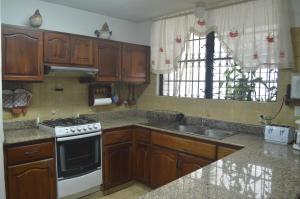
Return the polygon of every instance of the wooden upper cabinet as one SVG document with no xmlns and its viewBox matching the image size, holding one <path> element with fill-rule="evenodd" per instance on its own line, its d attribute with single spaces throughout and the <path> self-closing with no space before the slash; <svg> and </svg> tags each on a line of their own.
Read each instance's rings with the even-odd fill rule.
<svg viewBox="0 0 300 199">
<path fill-rule="evenodd" d="M 133 44 L 129 44 L 125 43 L 127 44 L 123 44 L 123 48 L 122 67 L 122 79 L 124 82 L 139 83 L 144 83 L 149 81 L 149 73 L 150 59 L 149 54 L 150 56 L 150 51 L 149 47 L 138 45 Z"/>
<path fill-rule="evenodd" d="M 55 167 L 55 163 L 53 159 L 49 159 L 47 160 L 39 161 L 30 163 L 13 166 L 8 167 L 7 171 L 8 175 L 7 174 L 8 199 L 56 199 L 56 182 Z"/>
<path fill-rule="evenodd" d="M 101 40 L 95 40 L 94 43 L 94 54 L 95 64 L 96 66 L 99 70 L 98 74 L 97 81 L 110 82 L 116 82 L 121 80 L 121 72 L 122 48 L 121 43 L 117 42 Z"/>
<path fill-rule="evenodd" d="M 2 26 L 2 54 L 3 80 L 9 80 L 32 81 L 41 81 L 43 78 L 43 33 L 40 31 L 7 26 Z"/>
<path fill-rule="evenodd" d="M 64 64 L 68 64 L 70 61 L 70 38 L 69 36 L 65 34 L 59 33 L 46 32 L 44 36 L 44 59 L 46 63 Z"/>
<path fill-rule="evenodd" d="M 152 187 L 159 187 L 168 183 L 176 179 L 177 177 L 177 156 L 176 152 L 170 150 L 164 149 L 157 147 L 152 147 L 151 154 L 151 171 L 150 182 Z"/>
<path fill-rule="evenodd" d="M 78 36 L 72 36 L 70 37 L 71 53 L 71 59 L 70 63 L 75 65 L 92 66 L 93 66 L 93 40 L 89 38 Z"/>
</svg>

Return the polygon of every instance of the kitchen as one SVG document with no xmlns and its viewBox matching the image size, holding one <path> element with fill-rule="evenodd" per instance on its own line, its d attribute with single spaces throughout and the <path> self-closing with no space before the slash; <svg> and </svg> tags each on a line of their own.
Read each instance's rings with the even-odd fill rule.
<svg viewBox="0 0 300 199">
<path fill-rule="evenodd" d="M 0 198 L 191 198 L 300 198 L 300 158 L 298 130 L 300 113 L 299 87 L 300 57 L 300 1 L 267 0 L 175 1 L 111 1 L 30 0 L 25 2 L 18 0 L 1 0 L 2 102 L 0 141 Z"/>
</svg>

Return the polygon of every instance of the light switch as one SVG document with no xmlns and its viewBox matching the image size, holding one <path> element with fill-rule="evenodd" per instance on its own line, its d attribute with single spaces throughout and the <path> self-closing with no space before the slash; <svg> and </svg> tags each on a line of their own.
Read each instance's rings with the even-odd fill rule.
<svg viewBox="0 0 300 199">
<path fill-rule="evenodd" d="M 300 116 L 300 106 L 295 106 L 294 115 L 296 116 Z"/>
</svg>

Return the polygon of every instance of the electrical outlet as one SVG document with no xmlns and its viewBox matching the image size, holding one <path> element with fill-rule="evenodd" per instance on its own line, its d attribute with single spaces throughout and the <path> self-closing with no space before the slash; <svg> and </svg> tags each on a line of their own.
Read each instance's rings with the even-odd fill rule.
<svg viewBox="0 0 300 199">
<path fill-rule="evenodd" d="M 300 116 L 300 106 L 295 106 L 294 113 L 295 116 Z"/>
</svg>

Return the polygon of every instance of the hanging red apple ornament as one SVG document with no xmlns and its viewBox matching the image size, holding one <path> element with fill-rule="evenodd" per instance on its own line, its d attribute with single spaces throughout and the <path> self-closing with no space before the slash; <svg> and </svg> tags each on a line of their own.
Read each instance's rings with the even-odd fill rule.
<svg viewBox="0 0 300 199">
<path fill-rule="evenodd" d="M 164 52 L 164 49 L 162 47 L 158 50 L 161 52 Z"/>
<path fill-rule="evenodd" d="M 238 37 L 239 34 L 237 30 L 233 31 L 230 31 L 229 33 L 229 37 L 234 38 Z"/>
<path fill-rule="evenodd" d="M 270 34 L 266 37 L 267 42 L 270 43 L 274 43 L 274 36 Z"/>
<path fill-rule="evenodd" d="M 279 55 L 280 58 L 283 59 L 285 58 L 285 52 L 283 51 L 281 51 Z"/>
<path fill-rule="evenodd" d="M 170 64 L 170 60 L 168 59 L 166 59 L 165 62 L 166 64 Z"/>
<path fill-rule="evenodd" d="M 197 22 L 199 26 L 205 26 L 206 23 L 204 19 L 199 19 Z"/>
<path fill-rule="evenodd" d="M 256 53 L 253 54 L 253 59 L 258 59 L 258 54 Z"/>
<path fill-rule="evenodd" d="M 176 39 L 176 43 L 181 43 L 182 41 L 180 36 L 177 36 Z"/>
</svg>

